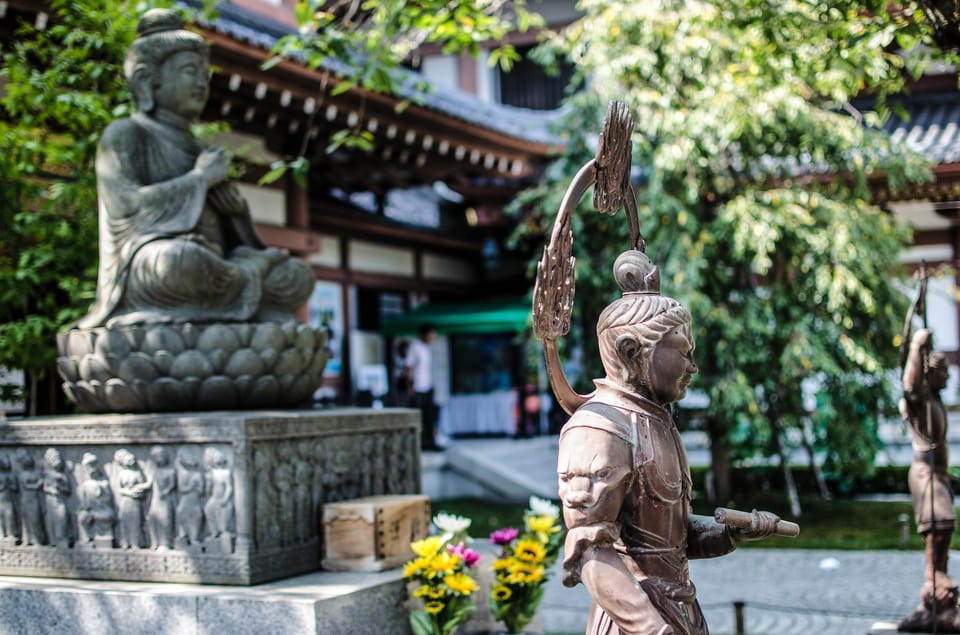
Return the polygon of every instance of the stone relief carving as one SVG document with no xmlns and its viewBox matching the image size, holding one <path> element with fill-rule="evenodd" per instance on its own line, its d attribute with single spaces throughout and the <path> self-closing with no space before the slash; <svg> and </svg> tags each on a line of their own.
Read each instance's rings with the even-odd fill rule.
<svg viewBox="0 0 960 635">
<path fill-rule="evenodd" d="M 175 514 L 176 528 L 176 547 L 181 548 L 199 548 L 201 541 L 201 532 L 203 521 L 202 499 L 204 492 L 204 477 L 199 468 L 199 462 L 197 457 L 190 449 L 182 449 L 178 452 L 177 459 L 178 466 L 177 477 L 179 499 L 177 503 Z"/>
<path fill-rule="evenodd" d="M 36 469 L 34 458 L 26 448 L 18 448 L 15 453 L 17 466 L 19 466 L 18 481 L 20 492 L 21 539 L 23 545 L 41 545 L 46 544 L 46 540 L 44 530 L 41 493 L 43 486 L 43 475 Z"/>
<path fill-rule="evenodd" d="M 78 486 L 77 491 L 79 501 L 77 518 L 81 544 L 101 548 L 110 548 L 114 546 L 113 530 L 116 518 L 113 496 L 108 479 L 95 454 L 88 452 L 83 455 L 82 462 L 85 478 Z"/>
<path fill-rule="evenodd" d="M 67 547 L 70 543 L 70 527 L 67 500 L 71 493 L 71 484 L 65 472 L 65 463 L 59 451 L 49 447 L 44 456 L 45 467 L 43 481 L 45 526 L 49 544 L 54 546 Z"/>
<path fill-rule="evenodd" d="M 11 464 L 8 454 L 0 454 L 0 540 L 4 543 L 15 543 L 19 532 L 16 514 L 16 497 L 18 490 L 18 483 L 16 477 L 12 472 Z"/>
<path fill-rule="evenodd" d="M 205 544 L 208 551 L 212 548 L 223 553 L 229 553 L 233 551 L 234 500 L 233 495 L 233 476 L 226 456 L 215 448 L 206 448 L 204 455 L 204 460 L 207 467 L 206 484 L 207 501 L 204 506 L 204 516 L 208 531 L 208 538 Z"/>
<path fill-rule="evenodd" d="M 151 483 L 147 479 L 139 467 L 136 457 L 128 450 L 120 449 L 115 453 L 114 460 L 118 468 L 117 480 L 118 484 L 118 536 L 119 546 L 126 549 L 143 547 L 142 539 L 144 526 L 144 500 L 151 487 Z"/>
<path fill-rule="evenodd" d="M 151 548 L 158 550 L 170 549 L 174 548 L 177 480 L 175 467 L 171 464 L 170 451 L 162 446 L 153 446 L 150 451 L 150 457 L 153 467 L 152 490 L 149 509 L 147 515 L 147 522 Z"/>
</svg>

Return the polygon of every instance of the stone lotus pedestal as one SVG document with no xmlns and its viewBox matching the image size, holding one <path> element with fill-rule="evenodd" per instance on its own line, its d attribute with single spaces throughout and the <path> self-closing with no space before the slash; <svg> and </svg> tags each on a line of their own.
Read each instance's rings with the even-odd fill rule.
<svg viewBox="0 0 960 635">
<path fill-rule="evenodd" d="M 0 499 L 0 515 L 13 514 L 16 519 L 13 534 L 0 541 L 0 574 L 8 575 L 247 585 L 317 570 L 321 561 L 320 512 L 323 503 L 373 495 L 418 494 L 420 487 L 419 412 L 405 409 L 334 409 L 291 411 L 234 411 L 184 414 L 96 415 L 37 418 L 0 424 L 0 457 L 9 460 L 9 470 L 0 459 L 0 477 L 17 482 L 16 496 Z"/>
<path fill-rule="evenodd" d="M 58 334 L 58 368 L 66 394 L 83 412 L 152 412 L 304 406 L 322 382 L 322 373 L 328 357 L 326 331 L 291 320 L 281 323 L 150 324 L 67 330 Z"/>
</svg>

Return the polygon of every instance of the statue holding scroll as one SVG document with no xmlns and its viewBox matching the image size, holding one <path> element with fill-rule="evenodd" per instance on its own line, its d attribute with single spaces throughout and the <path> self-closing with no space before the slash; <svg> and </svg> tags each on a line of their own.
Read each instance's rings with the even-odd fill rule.
<svg viewBox="0 0 960 635">
<path fill-rule="evenodd" d="M 690 312 L 677 301 L 660 294 L 660 273 L 645 253 L 637 222 L 635 201 L 627 179 L 632 121 L 619 105 L 613 103 L 605 121 L 597 157 L 580 171 L 567 193 L 540 266 L 534 296 L 534 328 L 545 345 L 548 372 L 558 401 L 571 416 L 561 432 L 558 461 L 559 494 L 568 531 L 564 551 L 564 584 L 583 583 L 594 597 L 586 631 L 591 634 L 703 635 L 708 632 L 688 571 L 688 559 L 720 556 L 734 550 L 741 541 L 762 538 L 774 533 L 788 533 L 792 525 L 769 513 L 754 511 L 745 522 L 726 524 L 690 513 L 691 481 L 685 451 L 668 405 L 682 398 L 696 370 Z M 564 378 L 554 342 L 568 327 L 572 304 L 571 209 L 595 180 L 595 207 L 612 214 L 625 204 L 633 245 L 614 262 L 613 275 L 623 294 L 603 310 L 596 326 L 605 379 L 595 380 L 596 390 L 589 395 L 578 395 Z"/>
<path fill-rule="evenodd" d="M 156 10 L 146 13 L 138 25 L 138 37 L 130 48 L 123 69 L 139 110 L 132 117 L 114 122 L 104 131 L 96 162 L 100 208 L 100 263 L 96 304 L 79 326 L 171 321 L 256 320 L 290 317 L 309 297 L 315 280 L 308 266 L 282 250 L 265 248 L 254 228 L 246 201 L 228 180 L 229 157 L 222 148 L 206 148 L 189 130 L 206 105 L 210 72 L 208 46 L 201 36 L 184 29 L 182 20 L 175 11 Z"/>
<path fill-rule="evenodd" d="M 68 397 L 87 412 L 127 412 L 299 406 L 308 401 L 322 380 L 322 370 L 328 357 L 325 332 L 296 322 L 295 313 L 307 300 L 316 284 L 311 267 L 282 249 L 266 247 L 256 232 L 248 205 L 237 186 L 228 180 L 230 157 L 222 148 L 209 148 L 192 134 L 191 126 L 204 109 L 209 93 L 210 68 L 208 44 L 200 35 L 188 30 L 176 10 L 154 9 L 143 14 L 124 64 L 124 72 L 138 109 L 135 115 L 111 123 L 101 137 L 96 162 L 99 208 L 99 269 L 95 304 L 84 318 L 58 338 L 58 365 Z"/>
</svg>

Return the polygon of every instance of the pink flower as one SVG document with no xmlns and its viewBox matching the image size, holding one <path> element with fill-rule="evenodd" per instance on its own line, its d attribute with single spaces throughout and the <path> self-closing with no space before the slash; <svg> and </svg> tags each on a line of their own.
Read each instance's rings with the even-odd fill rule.
<svg viewBox="0 0 960 635">
<path fill-rule="evenodd" d="M 507 527 L 494 531 L 489 538 L 490 542 L 496 545 L 506 545 L 513 541 L 519 534 L 519 529 L 511 527 Z"/>
<path fill-rule="evenodd" d="M 456 546 L 448 545 L 448 551 L 452 554 L 459 556 L 463 560 L 467 567 L 475 567 L 478 563 L 481 557 L 478 552 L 465 546 L 463 542 L 459 542 Z"/>
</svg>

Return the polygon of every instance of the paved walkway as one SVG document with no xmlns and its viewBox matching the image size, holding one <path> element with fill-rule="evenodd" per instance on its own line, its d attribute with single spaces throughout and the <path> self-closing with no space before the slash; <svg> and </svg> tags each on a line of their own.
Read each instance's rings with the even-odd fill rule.
<svg viewBox="0 0 960 635">
<path fill-rule="evenodd" d="M 895 622 L 915 609 L 922 581 L 923 555 L 920 551 L 825 551 L 752 549 L 748 547 L 721 558 L 691 562 L 691 574 L 713 635 L 732 635 L 735 629 L 733 601 L 745 601 L 746 631 L 747 635 L 866 635 L 877 622 Z M 522 440 L 496 439 L 455 440 L 445 453 L 446 462 L 463 466 L 459 474 L 482 473 L 490 486 L 509 481 L 510 486 L 500 490 L 507 493 L 527 492 L 550 498 L 556 498 L 555 466 L 557 447 L 555 436 Z M 561 586 L 559 570 L 553 574 L 543 601 L 543 623 L 546 633 L 583 633 L 590 597 L 582 586 L 571 589 Z M 701 464 L 708 459 L 707 451 L 692 447 L 690 463 Z M 960 567 L 960 554 L 953 554 L 954 567 Z"/>
<path fill-rule="evenodd" d="M 733 635 L 735 628 L 733 601 L 745 601 L 745 630 L 748 635 L 866 635 L 877 622 L 895 622 L 915 609 L 922 580 L 923 554 L 919 552 L 778 550 L 745 548 L 721 558 L 691 562 L 691 573 L 712 635 Z M 551 578 L 542 606 L 543 625 L 547 633 L 583 633 L 590 597 L 582 585 L 571 589 L 563 587 L 557 570 Z M 960 554 L 953 554 L 953 562 L 960 560 Z"/>
</svg>

